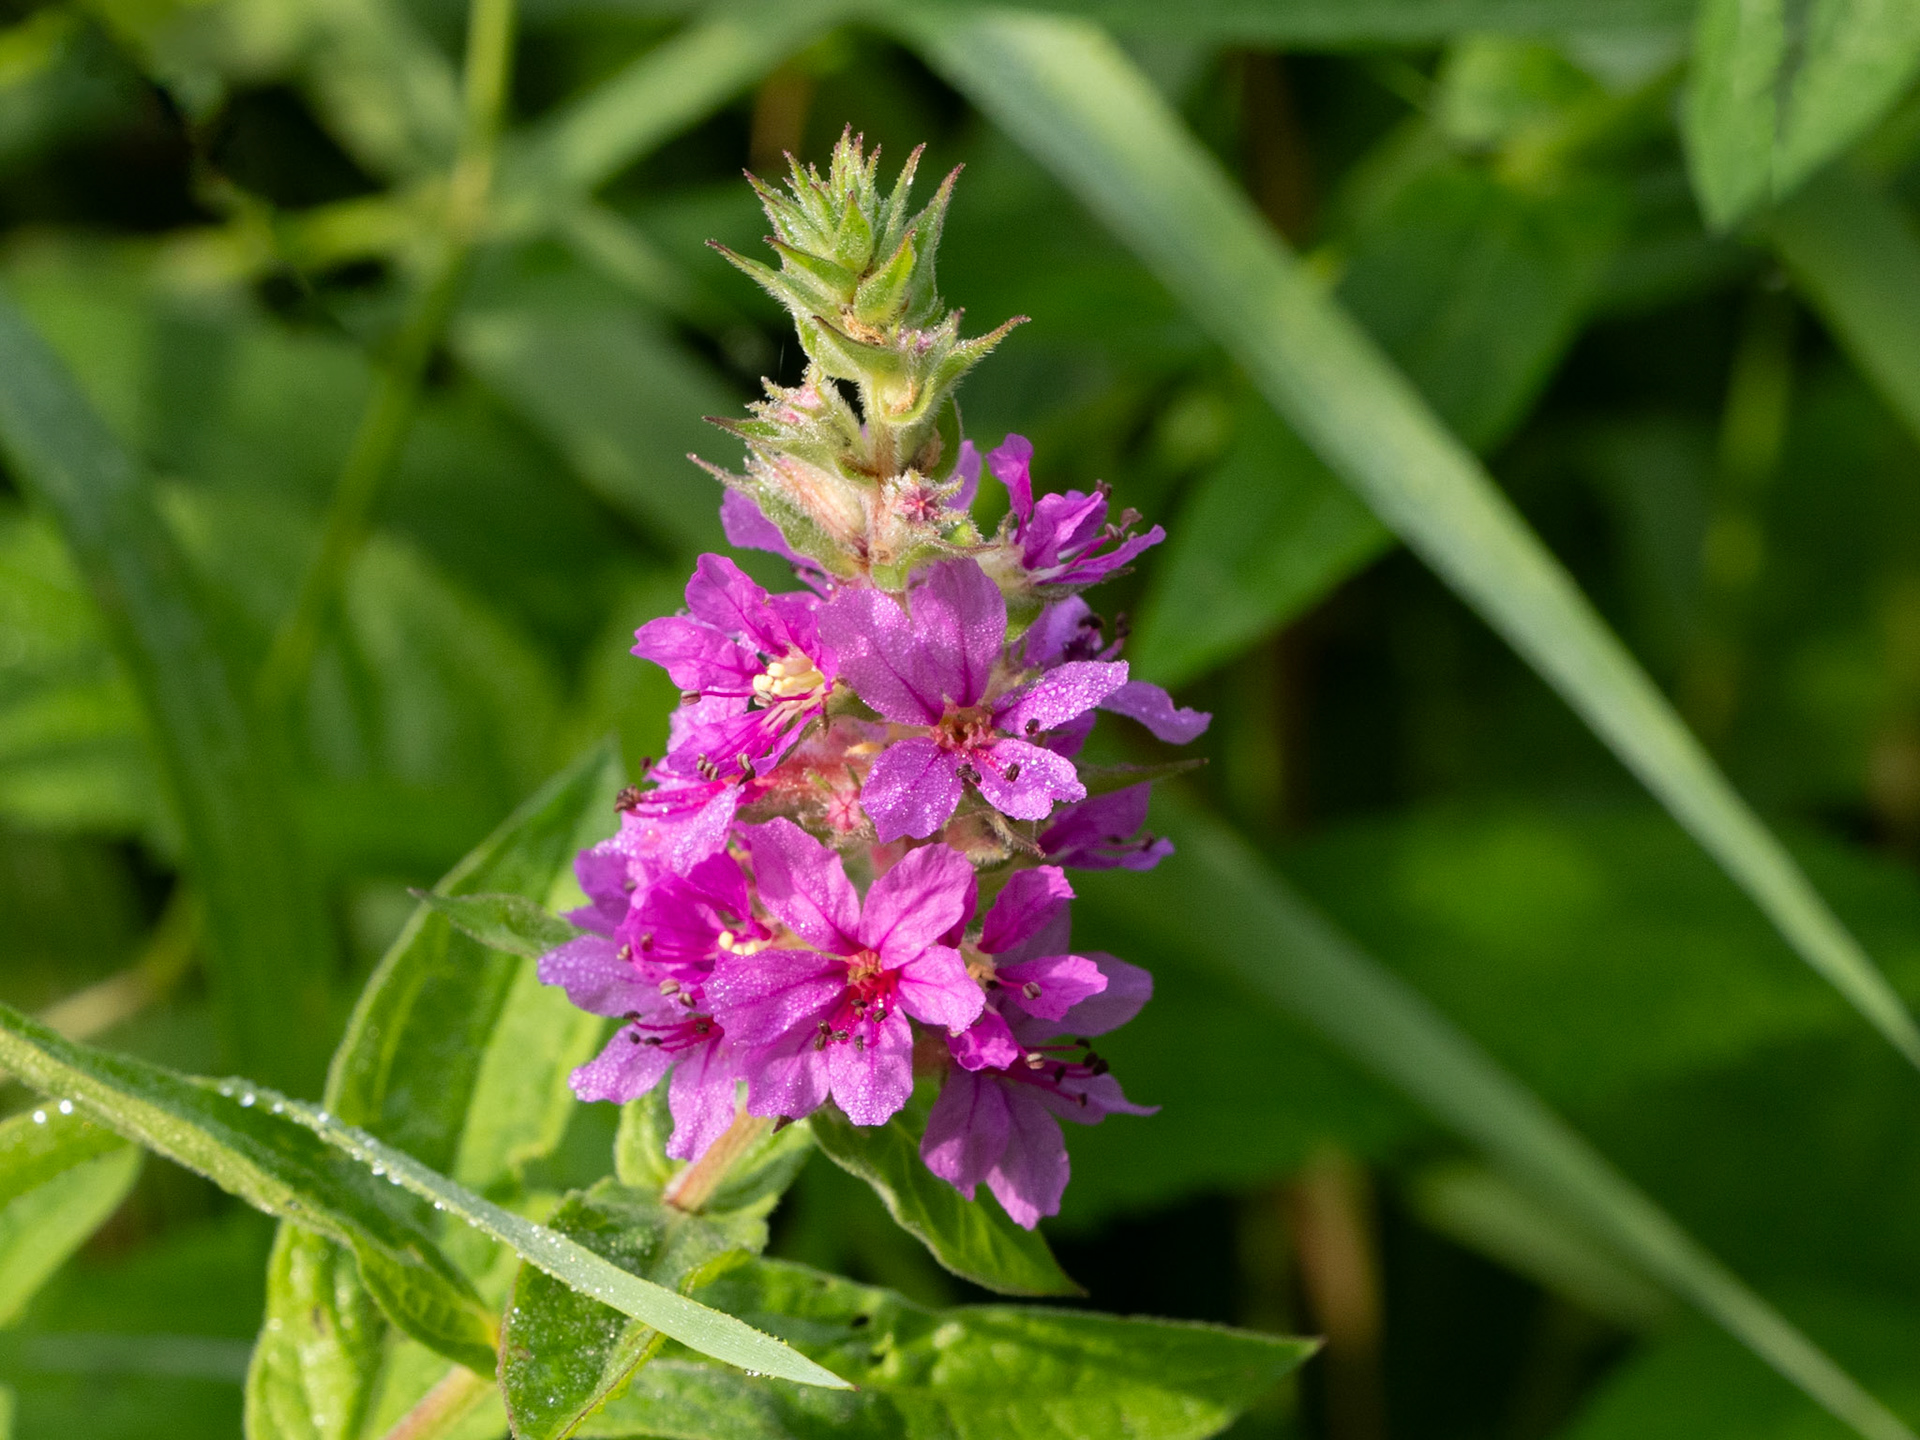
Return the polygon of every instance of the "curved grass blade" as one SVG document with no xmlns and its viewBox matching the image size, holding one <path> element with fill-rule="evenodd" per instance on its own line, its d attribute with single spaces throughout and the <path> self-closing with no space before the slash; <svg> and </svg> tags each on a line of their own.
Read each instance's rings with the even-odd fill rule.
<svg viewBox="0 0 1920 1440">
<path fill-rule="evenodd" d="M 179 551 L 157 510 L 152 485 L 84 397 L 67 370 L 9 298 L 0 297 L 0 447 L 28 494 L 55 519 L 99 607 L 116 650 L 147 710 L 161 769 L 187 848 L 187 866 L 205 902 L 213 986 L 225 1039 L 241 1066 L 286 1085 L 300 1087 L 319 1077 L 329 1030 L 326 988 L 333 932 L 319 887 L 303 860 L 287 802 Z"/>
<path fill-rule="evenodd" d="M 1467 449 L 1451 435 L 1371 341 L 1293 258 L 1125 55 L 1100 31 L 1083 23 L 1007 13 L 927 13 L 903 22 L 934 63 L 1048 166 L 1121 236 L 1245 368 L 1271 403 L 1370 507 L 1544 677 L 1765 912 L 1793 948 L 1914 1064 L 1920 1067 L 1920 1030 L 1899 997 L 1782 847 L 1728 783 L 1665 699 Z"/>
<path fill-rule="evenodd" d="M 407 1194 L 429 1202 L 513 1248 L 527 1263 L 701 1352 L 747 1369 L 801 1383 L 844 1388 L 846 1383 L 785 1345 L 736 1319 L 626 1273 L 573 1241 L 493 1204 L 406 1154 L 314 1106 L 238 1081 L 215 1083 L 66 1040 L 24 1015 L 0 1004 L 0 1064 L 44 1093 L 68 1096 L 90 1118 L 203 1174 L 258 1208 L 374 1252 L 383 1264 L 382 1283 L 399 1274 L 422 1286 L 437 1275 L 442 1297 L 453 1295 L 461 1277 L 440 1254 L 420 1213 Z"/>
<path fill-rule="evenodd" d="M 569 207 L 672 134 L 700 120 L 857 8 L 847 0 L 757 0 L 721 7 L 652 50 L 541 125 L 504 157 L 500 223 L 509 230 L 559 218 Z"/>
<path fill-rule="evenodd" d="M 1083 904 L 1247 985 L 1305 1021 L 1480 1149 L 1531 1196 L 1615 1253 L 1634 1270 L 1697 1307 L 1839 1419 L 1870 1440 L 1914 1440 L 1913 1433 L 1776 1310 L 1718 1262 L 1534 1095 L 1403 981 L 1384 969 L 1281 881 L 1228 829 L 1163 796 L 1155 825 L 1177 843 L 1179 860 L 1117 882 L 1097 871 L 1075 878 Z M 1208 915 L 1209 924 L 1195 927 L 1185 917 Z"/>
</svg>

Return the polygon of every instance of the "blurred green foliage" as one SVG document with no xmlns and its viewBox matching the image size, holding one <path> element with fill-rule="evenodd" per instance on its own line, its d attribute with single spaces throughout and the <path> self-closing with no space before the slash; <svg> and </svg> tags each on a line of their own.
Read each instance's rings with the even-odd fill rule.
<svg viewBox="0 0 1920 1440">
<path fill-rule="evenodd" d="M 1216 171 L 1259 224 L 1175 274 L 1181 214 L 1116 213 L 1145 130 L 1067 145 L 1073 78 L 1014 69 L 1098 30 L 970 32 L 967 8 L 525 0 L 495 156 L 462 107 L 468 13 L 450 0 L 16 0 L 0 8 L 0 285 L 140 472 L 120 497 L 46 482 L 79 422 L 25 438 L 25 352 L 0 345 L 0 999 L 113 1049 L 190 1072 L 243 1070 L 312 1096 L 341 1037 L 328 1103 L 479 1193 L 533 1213 L 608 1172 L 615 1117 L 568 1101 L 555 1080 L 596 1038 L 547 1014 L 524 966 L 414 914 L 413 902 L 565 767 L 579 767 L 450 887 L 564 900 L 563 855 L 612 824 L 606 795 L 662 746 L 672 685 L 625 652 L 636 624 L 674 609 L 690 556 L 718 544 L 717 490 L 686 453 L 732 462 L 734 443 L 703 423 L 799 369 L 784 313 L 702 246 L 755 250 L 763 223 L 738 169 L 820 156 L 843 125 L 965 173 L 946 227 L 940 287 L 979 327 L 1031 315 L 963 394 L 972 436 L 1030 435 L 1047 489 L 1104 480 L 1171 538 L 1099 602 L 1137 617 L 1130 658 L 1216 719 L 1167 819 L 1303 895 L 1908 1421 L 1920 1420 L 1910 1355 L 1920 1320 L 1920 1089 L 1912 1072 L 1788 943 L 1848 975 L 1850 935 L 1907 1002 L 1920 1004 L 1920 129 L 1914 10 L 1845 0 L 1204 0 L 1184 7 L 1092 0 L 1047 7 L 1109 29 L 1194 148 L 1162 193 L 1206 197 Z M 1275 998 L 1289 943 L 1174 862 L 1148 880 L 1083 885 L 1080 936 L 1154 969 L 1156 1000 L 1109 1048 L 1130 1091 L 1162 1112 L 1081 1132 L 1054 1248 L 1097 1308 L 1327 1336 L 1325 1355 L 1239 1420 L 1234 1435 L 1369 1440 L 1808 1436 L 1846 1433 L 1729 1337 L 1671 1303 L 1627 1257 L 1469 1153 L 1420 1076 L 1393 1080 L 1364 1041 Z M 269 1225 L 185 1170 L 82 1134 L 66 1167 L 20 1180 L 0 1210 L 0 1410 L 18 1437 L 233 1436 L 260 1322 L 334 1327 L 354 1426 L 305 1433 L 381 1436 L 446 1367 L 364 1302 L 335 1243 Z M 771 1223 L 770 1261 L 726 1282 L 751 1299 L 803 1262 L 891 1288 L 902 1345 L 978 1291 L 939 1270 L 852 1176 L 816 1157 Z M 675 1351 L 590 1434 L 672 1416 L 687 1434 L 946 1433 L 938 1387 L 775 1413 Z M 298 598 L 376 396 L 399 395 L 401 423 L 290 699 L 256 706 L 255 683 Z M 1233 258 L 1298 286 L 1296 317 L 1346 316 L 1390 364 L 1337 385 L 1338 416 L 1301 401 L 1302 330 L 1235 322 L 1191 277 Z M 1369 452 L 1410 425 L 1516 506 L 1515 550 L 1447 548 L 1421 520 L 1422 451 Z M 1572 661 L 1607 630 L 1563 628 L 1520 582 L 1536 536 L 1631 655 L 1603 684 Z M 1662 788 L 1657 728 L 1602 715 L 1645 671 L 1713 762 Z M 1743 892 L 1607 752 L 1610 745 L 1713 847 L 1718 773 L 1766 820 L 1718 850 Z M 1260 1387 L 1182 1390 L 1184 1371 L 1137 1412 L 1226 1418 Z M 512 1258 L 453 1231 L 444 1246 L 490 1304 L 505 1295 Z M 1773 839 L 1843 925 L 1804 919 L 1762 875 Z M 483 150 L 492 163 L 483 223 L 456 234 L 448 180 Z M 0 1161 L 40 1102 L 12 1087 Z M 318 1362 L 291 1342 L 267 1356 L 312 1387 Z M 1103 730 L 1103 761 L 1163 758 Z M 456 1433 L 483 1440 L 506 1423 L 484 1405 Z M 1045 42 L 964 51 L 979 32 Z M 1356 409 L 1366 382 L 1400 409 Z M 392 1060 L 381 1026 L 420 1042 Z"/>
</svg>

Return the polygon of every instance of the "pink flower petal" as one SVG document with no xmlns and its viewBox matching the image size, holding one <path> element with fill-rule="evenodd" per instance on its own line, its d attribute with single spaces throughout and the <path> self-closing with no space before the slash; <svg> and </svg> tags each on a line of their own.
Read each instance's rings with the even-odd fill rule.
<svg viewBox="0 0 1920 1440">
<path fill-rule="evenodd" d="M 849 954 L 861 948 L 857 939 L 860 903 L 838 856 L 784 816 L 748 830 L 759 897 L 763 905 L 810 945 L 832 953 Z"/>
<path fill-rule="evenodd" d="M 1073 897 L 1073 889 L 1058 866 L 1043 866 L 1032 869 L 1017 871 L 1008 880 L 985 917 L 979 947 L 991 956 L 1003 954 L 1038 933 L 1051 922 Z"/>
<path fill-rule="evenodd" d="M 650 1091 L 671 1066 L 674 1057 L 663 1048 L 633 1041 L 631 1028 L 623 1027 L 613 1037 L 597 1058 L 573 1070 L 568 1080 L 576 1096 L 583 1101 L 610 1101 L 624 1103 Z"/>
<path fill-rule="evenodd" d="M 985 1000 L 979 984 L 969 975 L 960 952 L 936 944 L 899 968 L 898 991 L 901 1007 L 913 1018 L 957 1032 L 968 1028 L 981 1013 Z"/>
<path fill-rule="evenodd" d="M 1024 689 L 996 703 L 994 722 L 997 728 L 1011 735 L 1025 737 L 1049 731 L 1103 703 L 1127 685 L 1127 662 L 1071 661 L 1048 671 Z"/>
<path fill-rule="evenodd" d="M 970 1200 L 1005 1151 L 1011 1131 L 1008 1100 L 1002 1085 L 962 1070 L 950 1071 L 930 1112 L 919 1152 L 930 1171 L 951 1183 Z"/>
<path fill-rule="evenodd" d="M 820 638 L 836 652 L 841 680 L 852 687 L 866 703 L 886 719 L 903 724 L 933 724 L 944 714 L 943 682 L 948 678 L 947 669 L 928 666 L 913 623 L 892 597 L 870 588 L 844 588 L 828 602 L 819 615 Z"/>
<path fill-rule="evenodd" d="M 1058 1123 L 1035 1096 L 1030 1086 L 1009 1086 L 1010 1138 L 998 1162 L 990 1169 L 985 1182 L 1013 1220 L 1024 1228 L 1034 1229 L 1041 1217 L 1057 1214 L 1070 1174 L 1070 1164 Z"/>
<path fill-rule="evenodd" d="M 738 1069 L 734 1048 L 723 1036 L 681 1052 L 669 1086 L 669 1108 L 676 1125 L 665 1151 L 671 1158 L 694 1161 L 731 1126 L 736 1114 L 736 1081 Z"/>
<path fill-rule="evenodd" d="M 585 935 L 569 941 L 539 958 L 537 974 L 542 984 L 564 986 L 570 1001 L 577 1007 L 598 1015 L 622 1015 L 637 1009 L 645 1010 L 659 1005 L 658 987 L 645 981 L 628 961 L 619 959 L 616 941 L 596 935 Z"/>
<path fill-rule="evenodd" d="M 979 790 L 983 797 L 1003 814 L 1019 819 L 1038 820 L 1047 818 L 1055 802 L 1085 799 L 1086 793 L 1072 761 L 1049 750 L 1018 740 L 1001 738 L 990 748 L 990 763 L 980 766 Z"/>
<path fill-rule="evenodd" d="M 841 1042 L 826 1047 L 831 1096 L 849 1120 L 856 1125 L 871 1126 L 885 1123 L 904 1106 L 912 1091 L 912 1032 L 904 1016 L 895 1012 L 878 1026 L 868 1027 L 869 1038 L 864 1046 Z"/>
<path fill-rule="evenodd" d="M 956 851 L 941 843 L 914 849 L 871 884 L 858 931 L 865 945 L 876 950 L 888 966 L 900 966 L 918 955 L 963 918 L 973 884 L 973 867 Z"/>
<path fill-rule="evenodd" d="M 1209 713 L 1174 705 L 1168 693 L 1162 687 L 1139 681 L 1129 681 L 1099 701 L 1099 709 L 1133 718 L 1162 741 L 1184 745 L 1198 738 L 1209 726 L 1211 717 Z"/>
<path fill-rule="evenodd" d="M 1004 1018 L 995 1010 L 985 1009 L 974 1023 L 961 1034 L 949 1038 L 949 1051 L 953 1059 L 966 1071 L 1006 1070 L 1022 1057 L 1024 1051 Z"/>
<path fill-rule="evenodd" d="M 921 682 L 936 690 L 941 699 L 961 707 L 975 705 L 982 699 L 1005 640 L 1007 613 L 1001 590 L 974 560 L 963 558 L 932 565 L 912 588 L 910 598 L 912 633 L 920 653 Z"/>
<path fill-rule="evenodd" d="M 1055 1021 L 1061 1021 L 1075 1005 L 1084 1003 L 1107 988 L 1108 980 L 1094 960 L 1076 955 L 1052 955 L 996 967 L 996 974 L 1007 1000 L 1033 1016 Z"/>
<path fill-rule="evenodd" d="M 884 843 L 904 837 L 925 838 L 932 835 L 952 816 L 963 790 L 957 775 L 957 760 L 928 737 L 913 737 L 891 744 L 874 762 L 861 793 L 861 803 L 875 827 L 878 839 Z"/>
</svg>

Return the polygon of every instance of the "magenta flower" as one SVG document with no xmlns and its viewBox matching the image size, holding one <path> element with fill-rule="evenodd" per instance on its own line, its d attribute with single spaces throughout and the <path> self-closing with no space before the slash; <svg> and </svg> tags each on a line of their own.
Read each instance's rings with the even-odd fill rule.
<svg viewBox="0 0 1920 1440">
<path fill-rule="evenodd" d="M 1164 530 L 1157 525 L 1141 536 L 1130 535 L 1130 527 L 1139 518 L 1131 511 L 1124 512 L 1118 525 L 1107 524 L 1109 488 L 1102 483 L 1091 496 L 1075 490 L 1033 498 L 1030 470 L 1033 447 L 1023 436 L 1011 435 L 986 458 L 995 475 L 1007 488 L 1011 503 L 1011 539 L 1019 546 L 1021 564 L 1034 586 L 1085 587 L 1111 577 L 1138 555 L 1165 538 Z"/>
<path fill-rule="evenodd" d="M 702 983 L 714 957 L 735 941 L 727 920 L 746 911 L 744 878 L 732 858 L 721 853 L 700 864 L 689 877 L 662 875 L 634 888 L 632 910 L 607 933 L 586 933 L 540 958 L 537 974 L 542 983 L 562 985 L 575 1005 L 592 1013 L 621 1017 L 624 1022 L 598 1057 L 573 1071 L 569 1082 L 580 1099 L 624 1102 L 647 1092 L 672 1071 L 668 1100 L 676 1124 L 666 1152 L 678 1159 L 696 1159 L 734 1120 L 738 1055 L 705 1004 Z M 599 930 L 607 914 L 599 902 L 574 915 Z M 666 945 L 658 943 L 665 923 L 673 925 Z M 641 948 L 628 936 L 642 935 Z"/>
<path fill-rule="evenodd" d="M 682 711 L 692 711 L 669 754 L 690 756 L 698 778 L 740 776 L 750 779 L 779 761 L 810 721 L 823 714 L 836 669 L 834 653 L 819 640 L 816 596 L 801 594 L 770 595 L 724 556 L 701 555 L 685 593 L 689 615 L 653 619 L 637 631 L 633 654 L 662 665 L 690 702 Z"/>
<path fill-rule="evenodd" d="M 826 571 L 815 561 L 793 550 L 778 527 L 768 519 L 751 497 L 739 491 L 730 489 L 723 494 L 720 510 L 723 531 L 729 543 L 741 549 L 758 549 L 772 553 L 787 561 L 794 567 L 797 577 L 816 591 L 826 593 L 832 584 Z"/>
<path fill-rule="evenodd" d="M 717 1017 L 743 1051 L 750 1113 L 799 1118 L 831 1098 L 855 1125 L 881 1125 L 903 1106 L 912 1089 L 912 1034 L 908 1016 L 958 1034 L 978 1019 L 984 1000 L 960 954 L 940 939 L 963 921 L 973 886 L 972 868 L 955 850 L 937 844 L 912 851 L 872 883 L 863 906 L 836 854 L 783 817 L 749 830 L 756 887 L 762 907 L 804 948 L 777 948 L 720 957 L 707 987 Z"/>
<path fill-rule="evenodd" d="M 1068 1042 L 1054 1037 L 1101 1035 L 1132 1018 L 1152 994 L 1149 972 L 1109 956 L 1093 956 L 1106 982 L 1104 989 L 1072 1006 L 1056 1021 L 990 1008 L 966 1035 L 949 1041 L 955 1062 L 929 1115 L 920 1150 L 925 1164 L 970 1199 L 984 1182 L 1013 1220 L 1031 1230 L 1043 1216 L 1057 1214 L 1071 1171 L 1059 1119 L 1094 1125 L 1110 1113 L 1152 1114 L 1158 1109 L 1130 1103 L 1104 1062 L 1080 1037 Z M 1002 1006 L 1011 992 L 1003 988 L 995 999 Z M 991 1032 L 982 1043 L 973 1031 Z"/>
<path fill-rule="evenodd" d="M 1086 869 L 1122 868 L 1140 871 L 1149 870 L 1174 852 L 1171 841 L 1142 832 L 1150 798 L 1150 784 L 1142 783 L 1064 808 L 1038 837 L 1042 852 L 1063 866 Z"/>
<path fill-rule="evenodd" d="M 1096 659 L 1110 661 L 1119 657 L 1121 640 L 1103 645 L 1101 621 L 1082 597 L 1072 596 L 1045 606 L 1022 639 L 1021 657 L 1029 668 L 1049 669 L 1064 663 Z M 1211 714 L 1176 705 L 1162 687 L 1147 682 L 1130 680 L 1099 701 L 1099 709 L 1133 718 L 1161 740 L 1176 744 L 1188 744 L 1207 730 Z"/>
<path fill-rule="evenodd" d="M 1035 741 L 1087 712 L 1127 681 L 1125 663 L 1068 661 L 1026 686 L 990 699 L 1006 628 L 1006 603 L 997 586 L 973 560 L 959 559 L 932 566 L 910 592 L 911 617 L 893 597 L 871 589 L 842 590 L 821 612 L 822 634 L 839 654 L 842 677 L 884 719 L 922 731 L 890 744 L 872 764 L 861 797 L 881 841 L 932 836 L 953 814 L 968 784 L 996 809 L 1014 819 L 1043 820 L 1056 802 L 1083 799 L 1086 793 L 1069 758 Z"/>
</svg>

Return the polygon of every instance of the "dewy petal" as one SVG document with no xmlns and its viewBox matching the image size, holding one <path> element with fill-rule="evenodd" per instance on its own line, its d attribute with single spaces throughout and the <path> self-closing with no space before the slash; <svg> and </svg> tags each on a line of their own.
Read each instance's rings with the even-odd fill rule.
<svg viewBox="0 0 1920 1440">
<path fill-rule="evenodd" d="M 1146 871 L 1174 852 L 1170 840 L 1138 835 L 1147 815 L 1151 786 L 1143 783 L 1067 807 L 1038 839 L 1044 853 L 1069 867 L 1093 869 L 1127 868 Z"/>
<path fill-rule="evenodd" d="M 1005 1019 L 998 1011 L 987 1007 L 971 1026 L 959 1035 L 949 1037 L 949 1054 L 966 1071 L 1005 1070 L 1021 1058 L 1024 1051 Z"/>
<path fill-rule="evenodd" d="M 637 629 L 631 654 L 662 666 L 682 692 L 721 693 L 744 698 L 752 694 L 752 678 L 760 670 L 754 656 L 712 627 L 681 615 L 654 619 Z"/>
<path fill-rule="evenodd" d="M 668 1157 L 690 1161 L 698 1158 L 730 1126 L 736 1115 L 736 1084 L 738 1065 L 734 1047 L 719 1035 L 680 1054 L 669 1088 L 669 1108 L 676 1126 L 665 1149 Z"/>
<path fill-rule="evenodd" d="M 1008 1087 L 1010 1134 L 1004 1152 L 985 1178 L 989 1188 L 1013 1220 L 1024 1228 L 1033 1229 L 1041 1217 L 1057 1214 L 1070 1174 L 1070 1164 L 1058 1123 L 1034 1095 L 1034 1086 Z"/>
<path fill-rule="evenodd" d="M 860 948 L 857 938 L 860 902 L 838 855 L 783 816 L 748 830 L 760 902 L 799 936 L 819 950 L 848 955 Z"/>
<path fill-rule="evenodd" d="M 842 1042 L 826 1049 L 831 1095 L 851 1123 L 867 1127 L 883 1124 L 903 1108 L 912 1091 L 912 1031 L 904 1016 L 895 1011 L 876 1027 L 868 1027 L 869 1038 L 864 1047 Z"/>
<path fill-rule="evenodd" d="M 1039 677 L 1031 685 L 998 701 L 994 707 L 994 726 L 1010 735 L 1023 736 L 1048 731 L 1107 701 L 1115 693 L 1127 687 L 1127 662 L 1076 661 L 1062 664 Z"/>
<path fill-rule="evenodd" d="M 738 548 L 768 551 L 783 558 L 793 565 L 803 581 L 816 588 L 823 588 L 826 582 L 825 572 L 816 562 L 795 552 L 777 526 L 769 520 L 750 497 L 738 491 L 728 490 L 723 496 L 720 508 L 722 527 L 728 542 Z"/>
<path fill-rule="evenodd" d="M 1061 1018 L 1055 1032 L 1081 1035 L 1097 1035 L 1106 1033 L 1133 1019 L 1152 996 L 1153 982 L 1150 972 L 1141 967 L 1101 952 L 1091 952 L 1084 957 L 1097 966 L 1106 979 L 1106 987 L 1098 993 L 1077 1003 Z"/>
<path fill-rule="evenodd" d="M 858 935 L 866 946 L 877 951 L 888 966 L 899 966 L 918 956 L 963 918 L 973 884 L 973 868 L 961 854 L 942 843 L 912 850 L 872 883 L 866 898 Z"/>
<path fill-rule="evenodd" d="M 776 656 L 784 653 L 792 640 L 769 603 L 769 594 L 726 557 L 710 553 L 700 555 L 684 594 L 691 615 L 725 634 L 745 636 L 758 650 Z"/>
<path fill-rule="evenodd" d="M 1068 555 L 1098 534 L 1107 514 L 1107 501 L 1103 493 L 1068 492 L 1044 495 L 1036 503 L 1033 517 L 1023 536 L 1023 562 L 1030 570 L 1043 571 L 1059 565 L 1063 554 Z"/>
<path fill-rule="evenodd" d="M 820 1107 L 828 1096 L 829 1077 L 826 1053 L 814 1048 L 811 1035 L 802 1035 L 795 1042 L 776 1047 L 766 1047 L 747 1053 L 741 1066 L 748 1083 L 747 1111 L 756 1116 L 801 1118 Z"/>
<path fill-rule="evenodd" d="M 894 598 L 869 587 L 842 589 L 820 610 L 819 636 L 837 654 L 840 679 L 852 687 L 865 702 L 886 719 L 903 724 L 933 724 L 944 714 L 943 670 L 929 670 L 913 625 Z"/>
<path fill-rule="evenodd" d="M 1009 491 L 1012 514 L 1023 523 L 1031 514 L 1033 509 L 1030 467 L 1034 448 L 1025 437 L 1010 433 L 999 446 L 986 457 L 994 474 Z"/>
<path fill-rule="evenodd" d="M 1042 866 L 1032 869 L 1016 871 L 1008 880 L 983 921 L 980 948 L 988 954 L 999 955 L 1011 950 L 1046 927 L 1073 897 L 1074 893 L 1062 870 L 1055 866 Z"/>
<path fill-rule="evenodd" d="M 568 1081 L 576 1096 L 583 1101 L 611 1101 L 624 1103 L 650 1091 L 673 1063 L 674 1057 L 662 1047 L 633 1043 L 631 1028 L 624 1027 L 617 1031 L 598 1057 L 572 1071 Z"/>
<path fill-rule="evenodd" d="M 1034 1016 L 1060 1022 L 1073 1008 L 1104 992 L 1109 980 L 1093 959 L 1070 954 L 1045 956 L 996 967 L 996 974 L 1007 1002 Z"/>
<path fill-rule="evenodd" d="M 1007 621 L 1006 602 L 998 586 L 973 559 L 960 558 L 931 565 L 910 592 L 911 627 L 922 656 L 920 675 L 927 684 L 936 687 L 941 698 L 961 707 L 976 705 L 985 695 L 992 672 L 1004 644 Z"/>
<path fill-rule="evenodd" d="M 1047 749 L 1015 739 L 999 739 L 989 749 L 988 762 L 981 765 L 978 785 L 981 795 L 1000 812 L 1013 818 L 1033 820 L 1046 819 L 1056 801 L 1084 800 L 1086 793 L 1072 761 Z M 1009 780 L 1009 771 L 1017 777 Z"/>
<path fill-rule="evenodd" d="M 930 1171 L 956 1187 L 970 1200 L 1005 1151 L 1011 1131 L 1008 1099 L 1003 1085 L 960 1069 L 949 1072 L 929 1114 L 919 1152 Z"/>
<path fill-rule="evenodd" d="M 811 951 L 776 949 L 745 955 L 723 955 L 717 962 L 703 992 L 723 1030 L 737 1044 L 750 1048 L 777 1044 L 797 1034 L 810 1045 L 816 1025 L 846 993 L 846 971 L 843 963 Z"/>
<path fill-rule="evenodd" d="M 536 975 L 543 984 L 563 986 L 571 1002 L 580 1009 L 599 1015 L 623 1015 L 635 1009 L 647 1009 L 658 1004 L 658 988 L 643 981 L 629 962 L 620 959 L 615 941 L 594 934 L 573 939 L 540 957 Z"/>
<path fill-rule="evenodd" d="M 980 1016 L 985 1002 L 979 984 L 969 975 L 960 952 L 944 946 L 932 946 L 899 968 L 898 993 L 900 1007 L 909 1015 L 925 1023 L 942 1026 L 952 1033 L 964 1030 Z"/>
<path fill-rule="evenodd" d="M 951 817 L 961 798 L 962 786 L 957 774 L 958 761 L 928 737 L 913 737 L 893 743 L 875 761 L 861 791 L 861 801 L 882 843 L 906 837 L 925 838 L 932 835 Z"/>
<path fill-rule="evenodd" d="M 1140 681 L 1128 681 L 1098 701 L 1100 709 L 1134 719 L 1163 741 L 1184 745 L 1198 738 L 1209 726 L 1211 713 L 1176 706 L 1163 687 Z"/>
<path fill-rule="evenodd" d="M 1072 647 L 1090 627 L 1091 606 L 1078 595 L 1044 606 L 1022 639 L 1022 658 L 1026 666 L 1032 668 L 1048 668 L 1064 660 Z"/>
<path fill-rule="evenodd" d="M 962 442 L 951 476 L 961 482 L 958 490 L 947 502 L 948 508 L 963 512 L 969 510 L 976 497 L 982 471 L 982 458 L 977 448 L 970 439 Z"/>
</svg>

